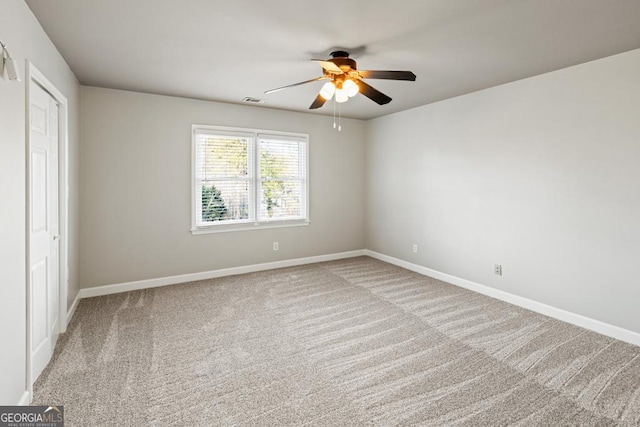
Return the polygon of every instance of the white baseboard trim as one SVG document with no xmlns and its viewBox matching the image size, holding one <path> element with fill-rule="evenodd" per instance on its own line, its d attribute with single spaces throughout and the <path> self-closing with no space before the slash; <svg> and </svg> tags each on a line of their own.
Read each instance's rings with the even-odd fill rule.
<svg viewBox="0 0 640 427">
<path fill-rule="evenodd" d="M 21 397 L 18 403 L 18 406 L 25 406 L 29 405 L 31 401 L 30 398 L 30 393 L 27 391 L 25 391 Z"/>
<path fill-rule="evenodd" d="M 329 254 L 257 264 L 202 272 L 185 274 L 159 278 L 135 281 L 123 283 L 80 289 L 79 298 L 87 298 L 144 289 L 164 286 L 189 282 L 262 271 L 308 264 L 336 260 L 366 255 L 364 250 L 353 251 Z"/>
<path fill-rule="evenodd" d="M 430 277 L 435 278 L 460 287 L 518 306 L 522 307 L 547 316 L 623 341 L 640 346 L 640 333 L 632 331 L 581 315 L 558 308 L 526 298 L 458 277 L 444 273 L 370 250 L 364 250 L 365 255 L 381 260 Z"/>
<path fill-rule="evenodd" d="M 171 276 L 81 289 L 67 315 L 67 323 L 71 320 L 80 299 L 183 283 L 275 269 L 348 258 L 366 255 L 436 279 L 516 305 L 559 320 L 564 321 L 625 342 L 640 346 L 640 333 L 629 330 L 526 298 L 455 276 L 441 272 L 371 250 L 359 250 L 265 263 L 194 273 Z"/>
<path fill-rule="evenodd" d="M 66 320 L 68 326 L 70 323 L 78 305 L 81 298 L 81 292 L 78 292 L 78 293 L 67 313 L 67 315 Z"/>
</svg>

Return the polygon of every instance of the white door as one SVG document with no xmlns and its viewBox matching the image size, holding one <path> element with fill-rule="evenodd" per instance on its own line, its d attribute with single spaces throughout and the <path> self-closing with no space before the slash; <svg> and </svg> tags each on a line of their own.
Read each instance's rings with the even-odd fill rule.
<svg viewBox="0 0 640 427">
<path fill-rule="evenodd" d="M 29 164 L 29 271 L 31 284 L 29 299 L 30 306 L 31 350 L 31 381 L 34 382 L 50 360 L 57 340 L 59 328 L 59 233 L 58 206 L 58 104 L 48 93 L 33 81 L 30 83 Z"/>
</svg>

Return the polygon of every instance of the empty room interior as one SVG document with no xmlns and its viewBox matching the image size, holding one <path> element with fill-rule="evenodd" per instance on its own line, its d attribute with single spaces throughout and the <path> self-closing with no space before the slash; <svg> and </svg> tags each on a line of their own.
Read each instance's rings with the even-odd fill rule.
<svg viewBox="0 0 640 427">
<path fill-rule="evenodd" d="M 28 409 L 69 425 L 363 426 L 367 425 L 566 426 L 640 425 L 640 5 L 637 0 L 308 1 L 4 0 L 0 1 L 0 273 L 0 414 L 2 423 Z"/>
</svg>

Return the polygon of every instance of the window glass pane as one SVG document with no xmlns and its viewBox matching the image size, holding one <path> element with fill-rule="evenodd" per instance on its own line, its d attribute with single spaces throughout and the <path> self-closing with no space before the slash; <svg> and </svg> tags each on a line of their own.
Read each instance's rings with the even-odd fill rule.
<svg viewBox="0 0 640 427">
<path fill-rule="evenodd" d="M 211 181 L 203 182 L 201 189 L 201 202 L 202 222 L 227 221 L 232 221 L 245 220 L 249 219 L 249 211 L 250 185 L 249 181 L 238 180 L 236 181 Z"/>
<path fill-rule="evenodd" d="M 264 221 L 280 219 L 296 219 L 302 217 L 301 205 L 302 197 L 302 185 L 301 181 L 267 180 L 269 181 L 262 181 L 261 190 L 260 220 Z"/>
<path fill-rule="evenodd" d="M 292 140 L 261 139 L 259 145 L 261 185 L 260 193 L 259 220 L 264 221 L 288 219 L 301 219 L 304 215 L 302 208 L 304 203 L 303 194 L 304 167 L 306 164 L 304 156 L 305 152 L 303 142 Z"/>
<path fill-rule="evenodd" d="M 236 137 L 220 136 L 202 134 L 198 136 L 199 141 L 197 154 L 200 167 L 200 179 L 207 180 L 226 177 L 246 177 L 250 175 L 250 170 L 248 158 L 249 139 Z"/>
<path fill-rule="evenodd" d="M 301 174 L 302 151 L 300 142 L 296 141 L 282 141 L 260 140 L 260 172 L 262 178 L 299 178 Z"/>
</svg>

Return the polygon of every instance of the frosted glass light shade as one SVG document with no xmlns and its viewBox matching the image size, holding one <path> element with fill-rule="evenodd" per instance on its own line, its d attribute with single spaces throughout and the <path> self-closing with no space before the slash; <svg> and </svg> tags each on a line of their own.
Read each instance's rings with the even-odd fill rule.
<svg viewBox="0 0 640 427">
<path fill-rule="evenodd" d="M 323 86 L 319 93 L 319 95 L 325 99 L 326 100 L 330 100 L 333 96 L 336 91 L 335 85 L 331 82 L 326 82 Z"/>
<path fill-rule="evenodd" d="M 345 80 L 343 84 L 343 88 L 346 92 L 348 96 L 348 97 L 352 97 L 356 95 L 359 91 L 359 88 L 353 80 Z"/>
<path fill-rule="evenodd" d="M 342 89 L 337 89 L 335 92 L 335 101 L 338 103 L 342 103 L 346 102 L 349 98 L 346 90 Z"/>
</svg>

